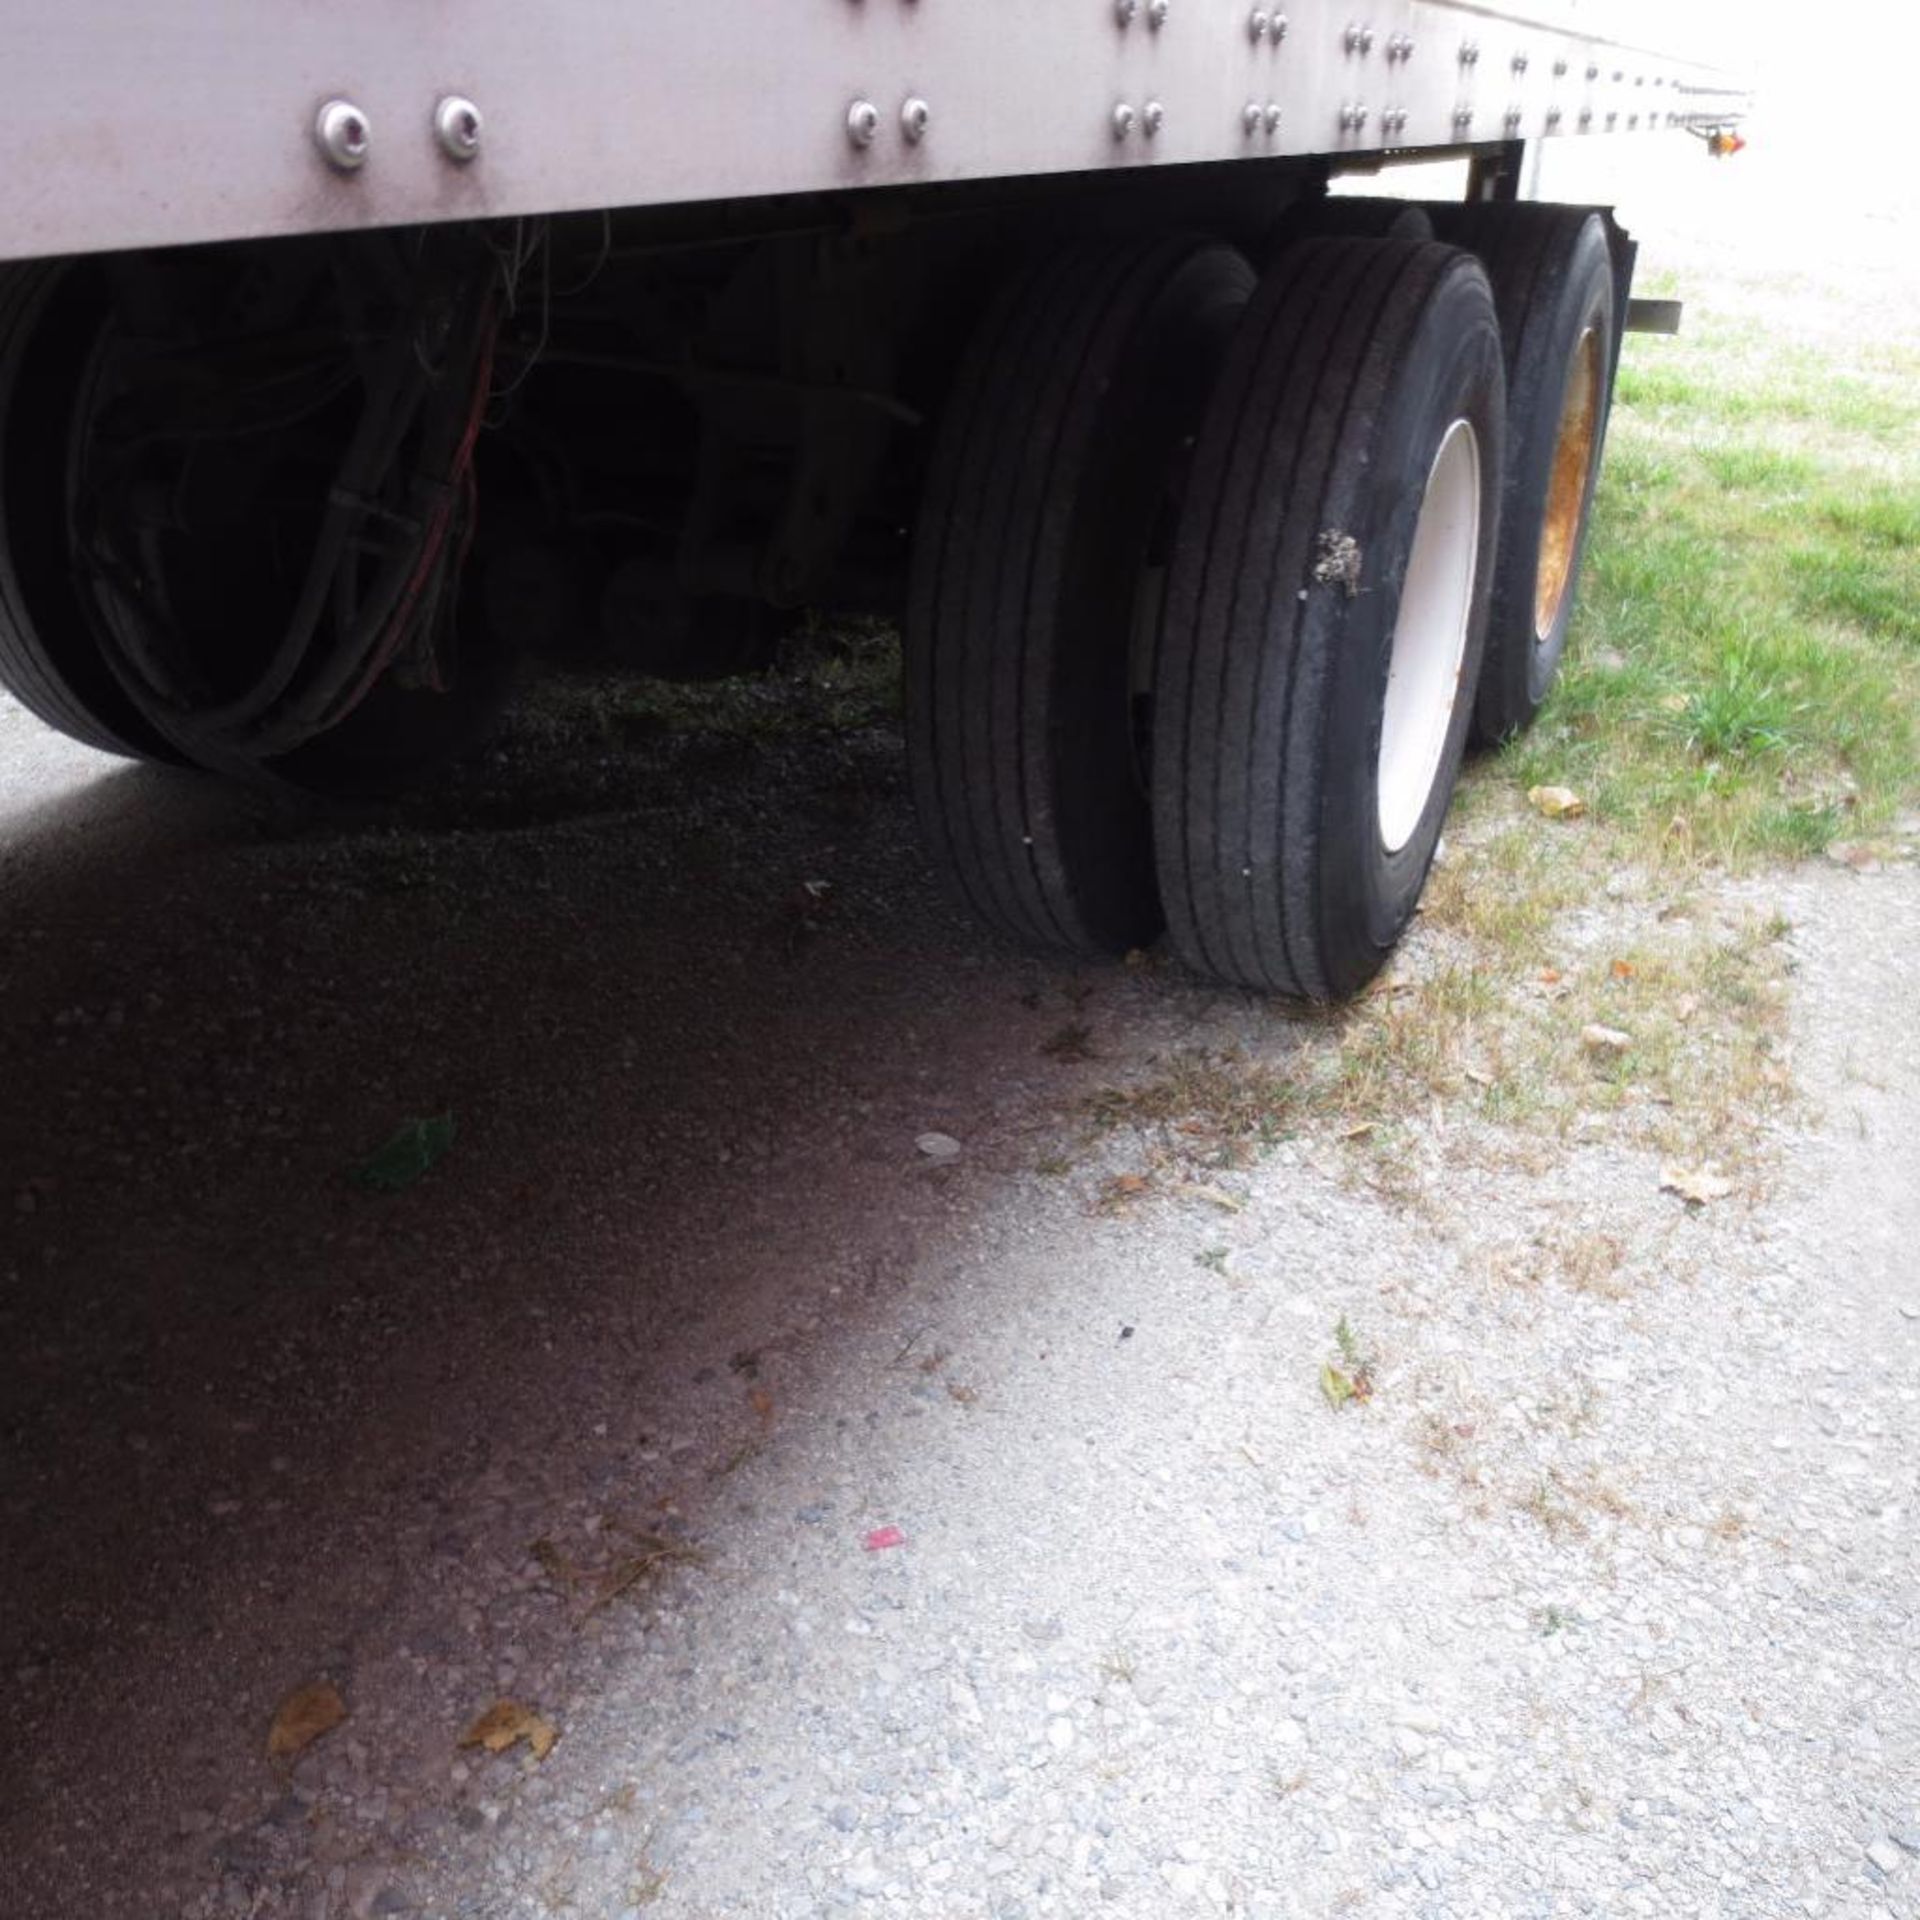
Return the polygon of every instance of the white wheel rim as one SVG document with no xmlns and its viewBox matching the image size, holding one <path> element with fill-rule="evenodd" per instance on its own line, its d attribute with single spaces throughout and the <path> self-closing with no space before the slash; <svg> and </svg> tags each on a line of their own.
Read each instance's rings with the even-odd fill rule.
<svg viewBox="0 0 1920 1920">
<path fill-rule="evenodd" d="M 1395 854 L 1410 842 L 1427 808 L 1441 766 L 1460 689 L 1479 546 L 1480 460 L 1475 429 L 1462 417 L 1448 427 L 1430 468 L 1415 529 L 1392 640 L 1377 772 L 1379 828 L 1385 852 Z"/>
</svg>

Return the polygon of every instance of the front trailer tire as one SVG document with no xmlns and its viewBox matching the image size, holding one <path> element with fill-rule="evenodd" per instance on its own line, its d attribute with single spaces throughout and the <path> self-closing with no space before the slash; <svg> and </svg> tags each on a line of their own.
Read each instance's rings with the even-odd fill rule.
<svg viewBox="0 0 1920 1920">
<path fill-rule="evenodd" d="M 1174 550 L 1155 690 L 1153 793 L 1160 890 L 1174 947 L 1194 970 L 1221 981 L 1318 1001 L 1351 996 L 1381 967 L 1415 910 L 1462 755 L 1482 641 L 1498 521 L 1505 420 L 1500 335 L 1484 271 L 1468 255 L 1442 245 L 1397 239 L 1331 238 L 1304 242 L 1274 265 L 1246 311 L 1203 424 Z"/>
</svg>

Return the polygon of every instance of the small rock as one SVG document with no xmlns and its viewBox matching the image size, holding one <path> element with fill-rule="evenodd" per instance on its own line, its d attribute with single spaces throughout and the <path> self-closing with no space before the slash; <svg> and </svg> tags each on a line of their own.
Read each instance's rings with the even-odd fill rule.
<svg viewBox="0 0 1920 1920">
<path fill-rule="evenodd" d="M 1603 1055 L 1618 1056 L 1627 1053 L 1633 1045 L 1632 1036 L 1624 1030 L 1597 1023 L 1590 1023 L 1583 1027 L 1581 1037 L 1583 1046 L 1590 1052 Z"/>
<path fill-rule="evenodd" d="M 1395 1748 L 1405 1760 L 1414 1761 L 1424 1756 L 1428 1747 L 1427 1739 L 1412 1727 L 1403 1725 L 1395 1729 L 1393 1740 Z"/>
<path fill-rule="evenodd" d="M 960 1141 L 950 1135 L 940 1132 L 925 1132 L 916 1137 L 915 1145 L 920 1154 L 935 1162 L 950 1162 L 959 1158 L 963 1150 Z"/>
<path fill-rule="evenodd" d="M 1826 848 L 1826 857 L 1833 863 L 1863 874 L 1878 873 L 1883 865 L 1878 850 L 1870 845 L 1858 842 L 1834 841 Z"/>
<path fill-rule="evenodd" d="M 1901 1849 L 1895 1845 L 1892 1839 L 1884 1836 L 1870 1843 L 1865 1850 L 1867 1858 L 1882 1874 L 1891 1875 L 1903 1864 Z"/>
</svg>

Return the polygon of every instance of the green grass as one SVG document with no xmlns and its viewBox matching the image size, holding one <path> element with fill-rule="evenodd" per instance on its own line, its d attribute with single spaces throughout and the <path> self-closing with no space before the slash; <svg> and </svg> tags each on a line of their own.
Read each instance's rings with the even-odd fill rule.
<svg viewBox="0 0 1920 1920">
<path fill-rule="evenodd" d="M 1301 1136 L 1338 1148 L 1353 1179 L 1398 1204 L 1425 1205 L 1429 1176 L 1408 1143 L 1420 1125 L 1461 1120 L 1439 1165 L 1475 1150 L 1502 1154 L 1523 1174 L 1551 1168 L 1568 1143 L 1601 1137 L 1718 1170 L 1750 1190 L 1765 1176 L 1769 1115 L 1792 1097 L 1786 1040 L 1792 957 L 1785 923 L 1734 905 L 1713 875 L 1821 855 L 1835 840 L 1872 840 L 1920 796 L 1920 322 L 1863 327 L 1857 343 L 1828 307 L 1802 331 L 1757 319 L 1765 288 L 1673 278 L 1664 289 L 1688 298 L 1690 332 L 1679 339 L 1629 339 L 1572 641 L 1556 689 L 1531 732 L 1468 768 L 1408 948 L 1375 989 L 1334 1013 L 1277 1009 L 1269 1042 L 1164 1055 L 1081 1105 L 1089 1136 L 1133 1141 L 1142 1167 L 1103 1189 L 1113 1206 L 1153 1189 L 1177 1195 Z M 1591 1233 L 1547 1251 L 1568 1283 L 1608 1300 L 1625 1296 L 1617 1241 Z M 1553 1484 L 1534 1497 L 1543 1526 L 1568 1529 L 1618 1502 L 1608 1488 Z M 1588 804 L 1580 818 L 1548 821 L 1525 802 L 1534 785 L 1572 787 Z"/>
<path fill-rule="evenodd" d="M 1576 625 L 1560 683 L 1538 725 L 1476 776 L 1510 786 L 1568 784 L 1587 800 L 1594 829 L 1626 855 L 1732 865 L 1816 854 L 1832 841 L 1880 831 L 1920 790 L 1920 387 L 1912 379 L 1918 337 L 1823 350 L 1748 318 L 1715 318 L 1713 288 L 1680 288 L 1694 297 L 1688 335 L 1627 341 Z"/>
</svg>

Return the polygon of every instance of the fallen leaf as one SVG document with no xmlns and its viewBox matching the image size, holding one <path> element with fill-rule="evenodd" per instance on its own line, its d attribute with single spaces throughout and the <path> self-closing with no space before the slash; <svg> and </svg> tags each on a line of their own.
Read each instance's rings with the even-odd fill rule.
<svg viewBox="0 0 1920 1920">
<path fill-rule="evenodd" d="M 756 1388 L 751 1390 L 748 1397 L 751 1405 L 763 1424 L 770 1424 L 774 1415 L 775 1403 L 772 1394 L 764 1389 Z"/>
<path fill-rule="evenodd" d="M 1494 1075 L 1477 1066 L 1469 1065 L 1463 1069 L 1464 1077 L 1473 1084 L 1483 1088 L 1490 1088 L 1495 1084 Z"/>
<path fill-rule="evenodd" d="M 1390 976 L 1381 978 L 1365 991 L 1364 998 L 1393 998 L 1415 993 L 1420 985 L 1417 981 Z"/>
<path fill-rule="evenodd" d="M 1700 1002 L 1698 994 L 1686 993 L 1678 997 L 1673 1009 L 1676 1020 L 1682 1023 L 1690 1022 L 1699 1009 Z"/>
<path fill-rule="evenodd" d="M 1226 1212 L 1238 1213 L 1244 1210 L 1245 1201 L 1215 1186 L 1189 1182 L 1183 1184 L 1179 1190 L 1183 1196 L 1208 1203 Z"/>
<path fill-rule="evenodd" d="M 1375 1121 L 1363 1120 L 1352 1123 L 1341 1130 L 1338 1137 L 1343 1140 L 1354 1141 L 1362 1139 L 1370 1135 L 1375 1130 Z"/>
<path fill-rule="evenodd" d="M 455 1122 L 451 1112 L 437 1117 L 407 1119 L 383 1146 L 353 1170 L 351 1177 L 355 1185 L 369 1191 L 392 1194 L 402 1192 L 418 1182 L 450 1149 L 455 1139 Z"/>
<path fill-rule="evenodd" d="M 1355 1390 L 1353 1381 L 1347 1374 L 1330 1362 L 1323 1362 L 1320 1372 L 1320 1389 L 1331 1406 L 1338 1409 L 1354 1398 Z"/>
<path fill-rule="evenodd" d="M 1563 977 L 1561 970 L 1551 966 L 1547 966 L 1540 969 L 1537 978 L 1541 984 L 1552 986 L 1560 984 Z"/>
<path fill-rule="evenodd" d="M 459 1740 L 460 1748 L 480 1747 L 497 1756 L 524 1739 L 535 1762 L 544 1760 L 558 1739 L 558 1730 L 546 1719 L 513 1699 L 501 1698 L 476 1719 Z"/>
<path fill-rule="evenodd" d="M 276 1712 L 269 1731 L 267 1750 L 270 1759 L 292 1759 L 347 1718 L 348 1711 L 340 1692 L 329 1682 L 315 1682 L 298 1688 L 283 1699 Z"/>
<path fill-rule="evenodd" d="M 1629 1051 L 1633 1044 L 1631 1035 L 1622 1030 L 1601 1024 L 1591 1023 L 1583 1027 L 1581 1035 L 1582 1045 L 1592 1052 L 1615 1055 L 1622 1055 Z"/>
<path fill-rule="evenodd" d="M 864 1551 L 876 1552 L 906 1545 L 906 1536 L 898 1526 L 889 1525 L 869 1531 L 863 1541 Z"/>
<path fill-rule="evenodd" d="M 1674 693 L 1661 698 L 1658 704 L 1661 709 L 1668 712 L 1677 713 L 1686 711 L 1690 703 L 1688 698 L 1685 694 Z"/>
<path fill-rule="evenodd" d="M 1129 1203 L 1147 1194 L 1152 1186 L 1148 1176 L 1134 1173 L 1111 1176 L 1102 1183 L 1099 1199 L 1100 1209 L 1111 1212 L 1124 1209 Z"/>
<path fill-rule="evenodd" d="M 1586 813 L 1585 800 L 1572 790 L 1563 786 L 1541 785 L 1528 789 L 1527 801 L 1546 817 L 1554 819 L 1574 818 Z"/>
<path fill-rule="evenodd" d="M 1733 1183 L 1708 1168 L 1685 1168 L 1671 1163 L 1663 1166 L 1660 1183 L 1662 1190 L 1673 1192 L 1691 1206 L 1699 1206 L 1727 1196 L 1734 1191 Z"/>
<path fill-rule="evenodd" d="M 1611 964 L 1610 972 L 1613 978 L 1624 981 L 1634 977 L 1637 970 L 1633 963 L 1622 959 L 1616 959 Z"/>
</svg>

